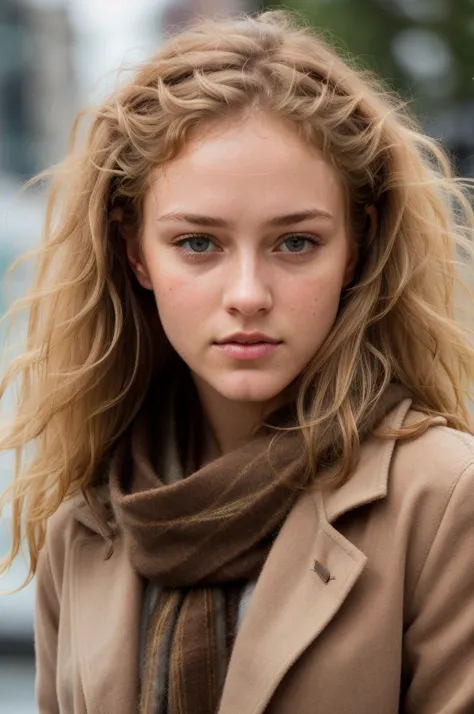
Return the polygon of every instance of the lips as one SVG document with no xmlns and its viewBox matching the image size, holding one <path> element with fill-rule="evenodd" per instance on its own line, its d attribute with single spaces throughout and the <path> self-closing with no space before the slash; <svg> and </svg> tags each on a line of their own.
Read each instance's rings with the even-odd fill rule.
<svg viewBox="0 0 474 714">
<path fill-rule="evenodd" d="M 218 344 L 239 344 L 244 345 L 265 344 L 273 344 L 275 343 L 268 340 L 247 341 L 235 340 L 230 340 Z"/>
<path fill-rule="evenodd" d="M 261 341 L 255 342 L 227 341 L 229 342 L 216 343 L 215 348 L 229 359 L 234 360 L 254 361 L 271 357 L 275 352 L 281 343 L 277 342 L 273 342 Z"/>
<path fill-rule="evenodd" d="M 281 341 L 271 337 L 262 333 L 234 333 L 218 341 L 217 344 L 241 344 L 245 345 L 258 344 L 279 344 Z"/>
</svg>

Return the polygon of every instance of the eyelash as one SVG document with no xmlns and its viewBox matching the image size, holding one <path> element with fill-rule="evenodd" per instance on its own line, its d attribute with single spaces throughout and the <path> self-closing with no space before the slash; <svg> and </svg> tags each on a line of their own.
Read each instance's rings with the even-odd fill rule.
<svg viewBox="0 0 474 714">
<path fill-rule="evenodd" d="M 183 247 L 183 244 L 195 238 L 204 238 L 208 240 L 212 243 L 213 242 L 211 238 L 205 234 L 197 233 L 193 234 L 189 234 L 175 242 L 174 244 L 183 255 L 187 259 L 193 260 L 200 259 L 205 256 L 208 256 L 214 253 L 205 251 L 201 252 L 195 252 L 187 250 Z M 293 238 L 302 238 L 311 243 L 314 248 L 322 244 L 320 240 L 314 236 L 302 233 L 294 233 L 288 235 L 283 239 L 282 243 Z M 286 254 L 298 259 L 308 255 L 309 251 L 292 253 L 290 250 Z"/>
</svg>

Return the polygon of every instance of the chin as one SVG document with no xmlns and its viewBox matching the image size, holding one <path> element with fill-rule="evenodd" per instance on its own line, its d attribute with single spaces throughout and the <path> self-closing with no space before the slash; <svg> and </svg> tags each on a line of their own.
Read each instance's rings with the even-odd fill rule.
<svg viewBox="0 0 474 714">
<path fill-rule="evenodd" d="M 232 380 L 227 380 L 211 385 L 215 391 L 219 393 L 224 398 L 234 402 L 260 403 L 269 401 L 275 399 L 285 387 L 286 383 L 277 383 L 273 380 L 266 382 L 264 381 L 261 374 L 254 377 L 245 379 L 245 384 L 242 379 Z"/>
</svg>

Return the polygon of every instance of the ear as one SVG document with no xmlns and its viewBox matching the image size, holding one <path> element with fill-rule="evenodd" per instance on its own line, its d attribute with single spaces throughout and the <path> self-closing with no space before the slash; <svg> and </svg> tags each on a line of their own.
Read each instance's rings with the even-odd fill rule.
<svg viewBox="0 0 474 714">
<path fill-rule="evenodd" d="M 139 242 L 135 236 L 128 236 L 126 235 L 122 237 L 127 257 L 129 264 L 139 283 L 144 289 L 152 290 L 153 288 L 152 282 L 146 265 L 144 257 L 140 248 Z"/>
</svg>

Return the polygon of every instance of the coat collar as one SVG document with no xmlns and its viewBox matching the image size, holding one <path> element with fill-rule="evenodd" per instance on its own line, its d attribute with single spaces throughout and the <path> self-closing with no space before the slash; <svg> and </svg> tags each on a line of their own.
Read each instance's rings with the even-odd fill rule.
<svg viewBox="0 0 474 714">
<path fill-rule="evenodd" d="M 360 460 L 356 469 L 348 481 L 336 489 L 324 492 L 323 497 L 325 511 L 328 522 L 333 523 L 343 514 L 362 506 L 383 498 L 387 495 L 389 469 L 396 441 L 395 439 L 380 440 L 372 437 L 365 442 L 361 449 Z M 402 401 L 384 417 L 380 425 L 384 429 L 399 429 L 403 424 L 412 403 L 411 399 L 407 398 Z"/>
</svg>

